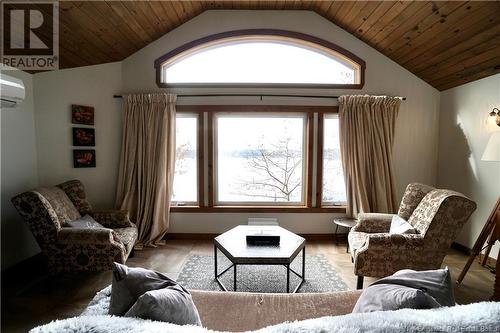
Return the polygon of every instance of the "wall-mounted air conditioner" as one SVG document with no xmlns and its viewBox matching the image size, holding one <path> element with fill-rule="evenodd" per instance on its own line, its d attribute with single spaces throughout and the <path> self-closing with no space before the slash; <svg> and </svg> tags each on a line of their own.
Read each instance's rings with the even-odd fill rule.
<svg viewBox="0 0 500 333">
<path fill-rule="evenodd" d="M 25 97 L 25 88 L 22 80 L 3 74 L 1 74 L 0 79 L 0 91 L 1 107 L 3 108 L 14 107 L 19 104 L 23 102 Z"/>
</svg>

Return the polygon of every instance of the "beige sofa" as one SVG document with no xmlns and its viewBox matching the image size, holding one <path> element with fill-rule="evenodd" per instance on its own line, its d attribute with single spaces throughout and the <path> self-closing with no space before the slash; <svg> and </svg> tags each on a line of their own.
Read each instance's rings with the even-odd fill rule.
<svg viewBox="0 0 500 333">
<path fill-rule="evenodd" d="M 187 325 L 180 326 L 167 323 L 136 318 L 113 316 L 108 315 L 111 285 L 98 293 L 80 316 L 54 321 L 33 329 L 31 333 L 77 332 L 98 332 L 119 333 L 128 332 L 157 333 L 194 333 L 235 332 L 258 329 L 257 333 L 341 332 L 345 333 L 358 332 L 398 332 L 418 333 L 431 331 L 458 332 L 465 329 L 469 332 L 497 332 L 499 327 L 500 302 L 485 302 L 466 305 L 425 310 L 404 309 L 395 311 L 360 313 L 350 315 L 356 301 L 359 297 L 360 291 L 314 294 L 259 294 L 206 291 L 190 291 L 197 306 L 203 323 L 203 327 Z"/>
<path fill-rule="evenodd" d="M 276 294 L 243 293 L 191 290 L 192 297 L 198 310 L 204 327 L 212 330 L 237 332 L 258 329 L 283 322 L 316 318 L 326 316 L 337 316 L 351 313 L 362 291 L 353 291 L 322 293 Z"/>
</svg>

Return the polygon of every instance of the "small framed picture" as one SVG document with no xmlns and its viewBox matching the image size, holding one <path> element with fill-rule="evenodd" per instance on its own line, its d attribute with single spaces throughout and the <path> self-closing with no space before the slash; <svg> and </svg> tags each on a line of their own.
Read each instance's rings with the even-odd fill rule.
<svg viewBox="0 0 500 333">
<path fill-rule="evenodd" d="M 71 105 L 72 122 L 73 124 L 94 125 L 94 107 L 78 105 Z"/>
<path fill-rule="evenodd" d="M 95 130 L 96 129 L 92 128 L 72 127 L 73 146 L 95 146 Z"/>
<path fill-rule="evenodd" d="M 96 167 L 96 155 L 95 150 L 91 149 L 87 150 L 74 149 L 73 152 L 74 168 L 92 168 Z"/>
</svg>

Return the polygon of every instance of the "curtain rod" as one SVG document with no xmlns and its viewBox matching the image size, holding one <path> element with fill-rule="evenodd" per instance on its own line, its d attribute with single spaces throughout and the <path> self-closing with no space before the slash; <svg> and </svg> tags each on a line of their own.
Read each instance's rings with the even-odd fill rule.
<svg viewBox="0 0 500 333">
<path fill-rule="evenodd" d="M 306 98 L 331 98 L 336 99 L 340 96 L 320 95 L 306 95 L 284 94 L 178 94 L 177 97 L 260 97 L 260 101 L 265 97 L 283 97 Z M 122 98 L 122 95 L 113 95 L 114 98 Z M 394 96 L 397 98 L 399 98 L 404 101 L 407 99 L 404 97 Z"/>
</svg>

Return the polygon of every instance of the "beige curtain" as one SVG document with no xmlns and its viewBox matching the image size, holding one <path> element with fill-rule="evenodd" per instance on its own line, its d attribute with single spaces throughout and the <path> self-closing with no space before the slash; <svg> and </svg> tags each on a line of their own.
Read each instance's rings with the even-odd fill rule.
<svg viewBox="0 0 500 333">
<path fill-rule="evenodd" d="M 392 161 L 392 149 L 394 140 L 395 124 L 401 102 L 400 98 L 371 96 L 339 96 L 339 122 L 341 155 L 345 178 L 347 198 L 347 215 L 356 217 L 359 212 L 395 213 L 396 208 Z"/>
<path fill-rule="evenodd" d="M 130 211 L 131 219 L 138 227 L 138 240 L 137 247 L 148 246 L 155 246 L 164 243 L 163 238 L 169 228 L 169 213 L 174 174 L 175 154 L 175 108 L 176 96 L 169 94 L 132 94 L 124 97 L 124 122 L 122 138 L 122 147 L 118 180 L 116 205 L 120 209 L 126 209 Z"/>
</svg>

